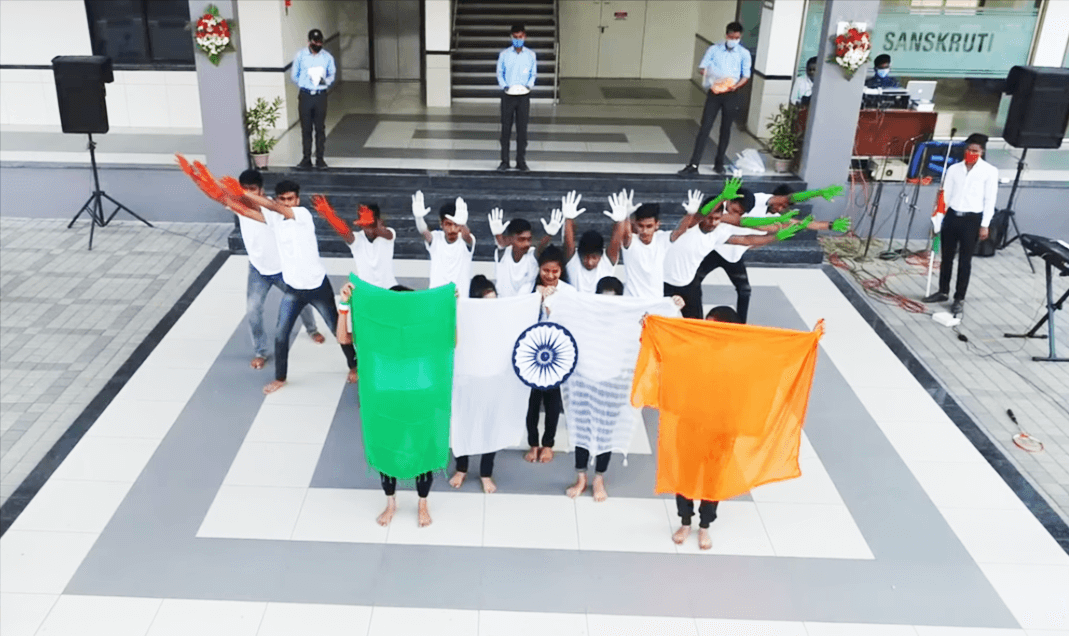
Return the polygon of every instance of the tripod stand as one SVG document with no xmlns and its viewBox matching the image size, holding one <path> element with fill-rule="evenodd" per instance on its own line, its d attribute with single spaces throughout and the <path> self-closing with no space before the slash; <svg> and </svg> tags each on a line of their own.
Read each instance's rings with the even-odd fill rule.
<svg viewBox="0 0 1069 636">
<path fill-rule="evenodd" d="M 1015 217 L 1014 204 L 1020 179 L 1025 163 L 1025 159 L 1028 149 L 1024 148 L 1017 165 L 1017 170 L 1008 201 L 1007 206 L 1003 211 L 1007 214 L 1009 222 L 1013 224 L 1015 234 L 1012 238 L 1008 236 L 1008 232 L 1003 237 L 1001 244 L 996 247 L 1003 249 L 1015 241 L 1021 238 L 1021 234 Z M 1030 257 L 1028 250 L 1021 243 L 1032 273 L 1035 273 L 1035 269 Z"/>
<path fill-rule="evenodd" d="M 96 143 L 89 133 L 88 148 L 90 155 L 94 184 L 94 191 L 68 225 L 69 230 L 83 213 L 87 213 L 91 220 L 90 236 L 88 248 L 91 252 L 95 227 L 105 227 L 117 214 L 121 209 L 149 227 L 154 227 L 149 222 L 112 197 L 101 190 L 95 154 Z M 110 216 L 105 217 L 103 202 L 104 198 L 117 206 Z"/>
</svg>

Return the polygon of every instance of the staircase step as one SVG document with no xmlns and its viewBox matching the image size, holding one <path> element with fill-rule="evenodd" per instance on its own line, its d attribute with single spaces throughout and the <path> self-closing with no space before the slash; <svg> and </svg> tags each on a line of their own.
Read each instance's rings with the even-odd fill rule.
<svg viewBox="0 0 1069 636">
<path fill-rule="evenodd" d="M 485 35 L 499 37 L 507 42 L 510 39 L 508 31 L 510 25 L 504 22 L 497 24 L 482 23 L 470 24 L 462 23 L 458 21 L 456 28 L 457 32 L 463 34 Z M 556 30 L 555 24 L 543 24 L 541 25 L 531 25 L 526 27 L 528 37 L 537 36 L 552 36 Z"/>
<path fill-rule="evenodd" d="M 461 74 L 470 73 L 485 73 L 496 74 L 496 58 L 485 60 L 454 60 L 452 63 L 452 72 L 454 77 Z M 553 74 L 555 67 L 554 60 L 546 61 L 540 59 L 537 64 L 539 76 L 540 77 L 544 74 Z"/>
<path fill-rule="evenodd" d="M 493 47 L 498 50 L 505 49 L 509 42 L 499 36 L 489 35 L 471 35 L 459 34 L 457 39 L 458 43 L 458 47 Z M 551 34 L 547 36 L 529 36 L 526 41 L 526 45 L 537 53 L 540 49 L 552 49 L 554 45 L 555 39 Z"/>
<path fill-rule="evenodd" d="M 528 16 L 554 15 L 554 8 L 552 2 L 548 3 L 460 3 L 457 7 L 457 16 L 466 15 L 503 15 L 512 16 L 515 20 L 519 21 Z"/>
<path fill-rule="evenodd" d="M 457 14 L 456 21 L 456 26 L 479 25 L 497 25 L 506 31 L 520 19 L 526 28 L 537 26 L 551 26 L 555 25 L 555 19 L 552 15 L 522 16 L 515 14 Z"/>
<path fill-rule="evenodd" d="M 496 102 L 500 100 L 502 91 L 496 83 L 484 85 L 464 85 L 462 86 L 454 85 L 451 91 L 451 95 L 454 99 L 464 97 L 485 98 L 489 98 Z M 535 86 L 532 90 L 530 94 L 531 98 L 553 98 L 553 86 Z"/>
<path fill-rule="evenodd" d="M 487 47 L 479 48 L 467 46 L 454 49 L 451 59 L 455 61 L 461 60 L 466 61 L 483 61 L 490 60 L 495 66 L 500 52 L 506 47 L 497 47 L 493 48 Z M 549 49 L 544 51 L 538 50 L 535 51 L 537 60 L 539 64 L 548 61 L 554 61 L 556 58 L 551 46 Z"/>
<path fill-rule="evenodd" d="M 454 71 L 452 74 L 452 84 L 454 87 L 461 86 L 471 86 L 492 85 L 497 86 L 497 80 L 496 73 L 490 73 L 480 72 L 472 73 L 458 72 Z M 548 73 L 539 73 L 536 78 L 537 86 L 553 86 L 555 77 L 554 73 L 550 72 Z"/>
</svg>

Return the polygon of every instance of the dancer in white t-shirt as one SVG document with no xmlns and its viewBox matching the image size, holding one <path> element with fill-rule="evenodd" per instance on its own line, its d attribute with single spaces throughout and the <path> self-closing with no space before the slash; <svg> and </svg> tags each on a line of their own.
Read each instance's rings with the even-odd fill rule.
<svg viewBox="0 0 1069 636">
<path fill-rule="evenodd" d="M 399 284 L 394 274 L 393 257 L 396 234 L 394 230 L 388 227 L 382 219 L 379 206 L 374 203 L 360 204 L 357 218 L 352 223 L 352 227 L 336 215 L 325 199 L 313 197 L 316 211 L 328 221 L 335 231 L 348 244 L 354 260 L 354 272 L 362 281 L 387 290 Z"/>
<path fill-rule="evenodd" d="M 494 259 L 495 265 L 496 293 L 502 297 L 530 293 L 538 271 L 537 257 L 549 244 L 552 239 L 560 230 L 562 223 L 562 216 L 560 210 L 553 210 L 549 224 L 542 218 L 543 227 L 546 233 L 536 249 L 532 249 L 532 225 L 524 218 L 515 218 L 505 224 L 502 210 L 495 207 L 488 216 L 489 224 L 496 243 Z"/>
<path fill-rule="evenodd" d="M 434 288 L 453 282 L 458 294 L 463 297 L 468 295 L 471 276 L 471 264 L 476 242 L 467 225 L 469 214 L 467 205 L 460 196 L 452 203 L 445 204 L 439 210 L 441 229 L 432 231 L 428 228 L 425 218 L 431 209 L 425 206 L 423 192 L 417 191 L 412 198 L 412 210 L 417 228 L 424 239 L 430 258 L 429 288 Z"/>
<path fill-rule="evenodd" d="M 562 198 L 562 212 L 565 220 L 564 245 L 567 272 L 572 285 L 581 293 L 596 293 L 598 283 L 601 279 L 612 275 L 619 256 L 618 250 L 610 257 L 606 254 L 604 240 L 601 234 L 595 230 L 589 230 L 583 233 L 576 246 L 575 233 L 576 219 L 586 210 L 578 208 L 578 204 L 582 197 L 574 191 Z"/>
</svg>

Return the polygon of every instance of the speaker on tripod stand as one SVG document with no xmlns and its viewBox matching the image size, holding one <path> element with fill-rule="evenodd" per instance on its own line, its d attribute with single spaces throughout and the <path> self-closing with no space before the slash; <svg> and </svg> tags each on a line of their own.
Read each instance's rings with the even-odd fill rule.
<svg viewBox="0 0 1069 636">
<path fill-rule="evenodd" d="M 94 185 L 93 192 L 68 225 L 70 229 L 84 212 L 90 217 L 91 224 L 89 250 L 92 248 L 95 226 L 105 227 L 121 209 L 151 228 L 149 222 L 112 197 L 101 190 L 95 155 L 96 143 L 91 135 L 108 133 L 109 128 L 104 84 L 113 82 L 112 59 L 102 56 L 56 56 L 52 61 L 63 133 L 87 134 Z M 104 211 L 104 200 L 116 206 L 109 216 Z"/>
</svg>

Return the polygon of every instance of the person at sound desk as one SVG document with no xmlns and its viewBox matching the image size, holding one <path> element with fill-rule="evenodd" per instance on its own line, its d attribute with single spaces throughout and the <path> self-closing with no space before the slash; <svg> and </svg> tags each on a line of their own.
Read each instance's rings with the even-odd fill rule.
<svg viewBox="0 0 1069 636">
<path fill-rule="evenodd" d="M 889 88 L 900 88 L 900 84 L 895 78 L 890 75 L 891 65 L 891 57 L 887 54 L 881 54 L 875 57 L 874 64 L 875 74 L 865 80 L 865 87 L 882 89 Z"/>
</svg>

